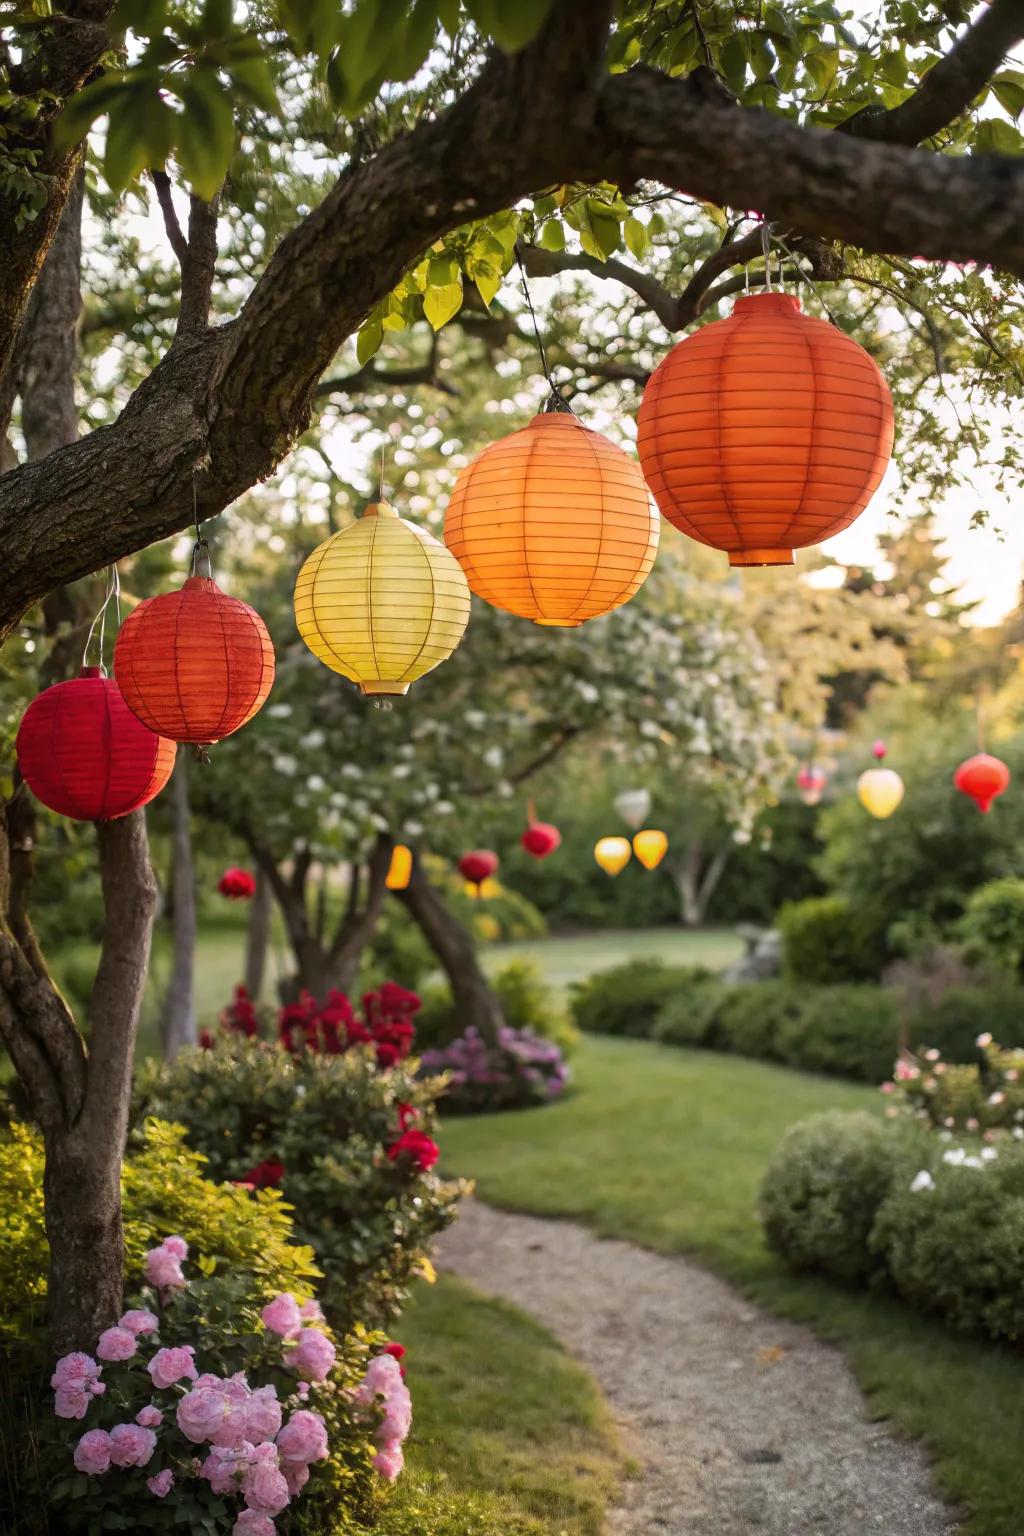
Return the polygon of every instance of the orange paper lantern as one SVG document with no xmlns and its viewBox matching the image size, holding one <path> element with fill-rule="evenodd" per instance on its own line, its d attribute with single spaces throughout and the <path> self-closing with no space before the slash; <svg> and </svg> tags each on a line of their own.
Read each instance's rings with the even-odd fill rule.
<svg viewBox="0 0 1024 1536">
<path fill-rule="evenodd" d="M 733 566 L 792 564 L 794 549 L 815 544 L 843 530 L 862 512 L 881 481 L 892 451 L 893 413 L 890 391 L 870 354 L 836 327 L 803 313 L 797 298 L 773 291 L 741 298 L 729 318 L 706 325 L 676 345 L 661 362 L 646 387 L 638 418 L 638 449 L 642 467 L 661 511 L 672 524 L 697 541 L 727 552 Z"/>
<path fill-rule="evenodd" d="M 411 850 L 407 845 L 395 844 L 392 850 L 391 858 L 385 884 L 387 890 L 398 891 L 407 889 L 411 880 L 413 864 L 413 855 Z"/>
<path fill-rule="evenodd" d="M 151 730 L 174 741 L 205 747 L 233 733 L 260 709 L 272 686 L 276 666 L 272 644 L 263 620 L 249 605 L 224 593 L 210 576 L 192 575 L 179 591 L 142 601 L 122 624 L 114 652 L 114 673 L 129 708 Z"/>
<path fill-rule="evenodd" d="M 472 591 L 496 607 L 546 626 L 575 627 L 632 599 L 652 568 L 658 545 L 658 523 L 639 465 L 611 441 L 586 427 L 569 412 L 554 410 L 537 415 L 526 427 L 488 446 L 459 473 L 445 517 L 444 540 L 462 566 Z"/>
<path fill-rule="evenodd" d="M 656 829 L 645 829 L 636 833 L 632 840 L 633 853 L 646 870 L 653 870 L 660 864 L 668 849 L 668 838 L 663 831 Z"/>
</svg>

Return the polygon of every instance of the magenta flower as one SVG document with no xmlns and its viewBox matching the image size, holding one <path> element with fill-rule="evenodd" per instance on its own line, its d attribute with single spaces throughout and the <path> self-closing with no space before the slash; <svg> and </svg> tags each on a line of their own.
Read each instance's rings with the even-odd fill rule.
<svg viewBox="0 0 1024 1536">
<path fill-rule="evenodd" d="M 151 1458 L 156 1447 L 156 1435 L 153 1430 L 133 1423 L 126 1423 L 115 1426 L 109 1433 L 110 1451 L 110 1460 L 114 1465 L 122 1467 L 145 1466 Z"/>
<path fill-rule="evenodd" d="M 137 1309 L 126 1311 L 119 1321 L 118 1327 L 137 1336 L 143 1335 L 156 1331 L 159 1326 L 159 1319 L 151 1311 Z"/>
<path fill-rule="evenodd" d="M 326 1320 L 319 1302 L 315 1299 L 311 1299 L 303 1304 L 300 1309 L 300 1316 L 304 1322 L 310 1323 L 325 1324 Z"/>
<path fill-rule="evenodd" d="M 111 1462 L 111 1451 L 110 1436 L 103 1429 L 95 1429 L 85 1433 L 78 1442 L 75 1448 L 73 1460 L 77 1470 L 88 1475 L 101 1475 L 109 1469 Z"/>
<path fill-rule="evenodd" d="M 297 1301 L 291 1293 L 281 1293 L 262 1309 L 261 1318 L 266 1328 L 285 1339 L 297 1336 L 302 1328 L 302 1319 Z"/>
<path fill-rule="evenodd" d="M 236 1453 L 226 1449 L 215 1447 L 209 1453 L 200 1470 L 200 1476 L 208 1480 L 214 1493 L 221 1495 L 238 1492 L 239 1473 L 247 1468 L 248 1460 L 241 1460 Z"/>
<path fill-rule="evenodd" d="M 303 1331 L 295 1348 L 285 1355 L 285 1363 L 294 1369 L 307 1381 L 321 1382 L 326 1379 L 336 1360 L 336 1349 L 332 1342 L 316 1329 L 309 1328 Z"/>
<path fill-rule="evenodd" d="M 119 1362 L 130 1358 L 137 1352 L 137 1342 L 135 1333 L 118 1326 L 107 1329 L 101 1334 L 97 1347 L 97 1355 L 102 1361 Z"/>
<path fill-rule="evenodd" d="M 307 1410 L 297 1410 L 290 1417 L 287 1423 L 277 1436 L 277 1445 L 281 1455 L 286 1461 L 306 1464 L 326 1458 L 329 1452 L 328 1442 L 324 1421 L 321 1415 Z"/>
<path fill-rule="evenodd" d="M 174 1475 L 171 1469 L 167 1468 L 147 1480 L 147 1489 L 157 1497 L 164 1498 L 174 1484 Z"/>
<path fill-rule="evenodd" d="M 154 1405 L 147 1405 L 141 1409 L 135 1418 L 135 1422 L 143 1427 L 154 1429 L 161 1425 L 163 1418 L 161 1411 Z"/>
<path fill-rule="evenodd" d="M 195 1380 L 197 1375 L 193 1360 L 194 1350 L 190 1345 L 170 1348 L 161 1348 L 153 1357 L 149 1363 L 148 1370 L 154 1385 L 158 1388 L 168 1388 L 183 1379 Z"/>
<path fill-rule="evenodd" d="M 162 1246 L 180 1260 L 187 1258 L 189 1250 L 187 1242 L 180 1236 L 172 1235 L 163 1239 Z"/>
</svg>

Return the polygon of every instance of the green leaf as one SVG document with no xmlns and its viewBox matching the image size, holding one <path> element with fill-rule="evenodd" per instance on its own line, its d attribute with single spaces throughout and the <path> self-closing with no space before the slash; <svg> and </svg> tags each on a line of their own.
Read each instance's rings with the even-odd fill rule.
<svg viewBox="0 0 1024 1536">
<path fill-rule="evenodd" d="M 129 30 L 137 34 L 149 37 L 160 31 L 164 25 L 166 9 L 166 0 L 119 0 L 113 18 L 113 29 L 116 34 L 120 35 Z"/>
<path fill-rule="evenodd" d="M 103 163 L 105 178 L 113 191 L 119 192 L 147 166 L 162 166 L 170 150 L 174 116 L 162 100 L 152 82 L 126 88 L 117 98 L 110 108 Z"/>
<path fill-rule="evenodd" d="M 458 36 L 461 28 L 460 13 L 460 0 L 437 0 L 437 13 L 441 24 L 448 35 L 454 41 Z"/>
<path fill-rule="evenodd" d="M 746 75 L 747 59 L 746 52 L 739 38 L 733 35 L 722 47 L 720 55 L 720 65 L 728 83 L 735 91 L 742 89 Z"/>
<path fill-rule="evenodd" d="M 623 234 L 627 248 L 637 260 L 642 260 L 650 246 L 650 239 L 647 226 L 631 215 L 623 223 Z"/>
<path fill-rule="evenodd" d="M 463 295 L 461 275 L 457 281 L 439 287 L 429 286 L 423 296 L 423 314 L 436 332 L 458 312 L 461 306 Z"/>
<path fill-rule="evenodd" d="M 772 74 L 776 61 L 775 53 L 765 34 L 758 34 L 751 39 L 750 54 L 750 59 L 755 81 L 760 82 L 766 81 Z"/>
<path fill-rule="evenodd" d="M 223 184 L 235 147 L 235 128 L 231 102 L 213 72 L 205 69 L 195 69 L 185 80 L 179 89 L 185 111 L 177 118 L 176 148 L 179 160 L 194 192 L 205 200 L 210 200 Z"/>
<path fill-rule="evenodd" d="M 993 77 L 990 88 L 1000 104 L 1009 115 L 1016 119 L 1024 109 L 1024 75 L 1016 71 L 1005 71 Z"/>
<path fill-rule="evenodd" d="M 544 22 L 551 8 L 552 0 L 485 0 L 467 0 L 467 7 L 482 29 L 487 31 L 507 54 L 517 52 L 532 40 Z"/>
<path fill-rule="evenodd" d="M 226 38 L 232 30 L 233 10 L 233 0 L 204 0 L 200 21 L 200 28 L 205 36 L 213 38 Z"/>
<path fill-rule="evenodd" d="M 609 207 L 592 198 L 585 198 L 581 207 L 580 237 L 583 250 L 603 262 L 619 248 L 622 240 L 622 228 L 619 220 Z"/>
<path fill-rule="evenodd" d="M 838 48 L 826 48 L 807 56 L 804 63 L 813 80 L 817 94 L 822 97 L 830 90 L 838 70 L 840 60 Z"/>
<path fill-rule="evenodd" d="M 979 126 L 974 136 L 974 146 L 979 153 L 997 153 L 1017 156 L 1024 153 L 1024 138 L 1019 131 L 1009 124 L 997 119 L 986 119 Z"/>
<path fill-rule="evenodd" d="M 449 252 L 442 252 L 433 256 L 429 263 L 427 278 L 427 285 L 431 287 L 443 288 L 448 287 L 460 281 L 459 272 L 459 264 L 455 257 Z"/>
<path fill-rule="evenodd" d="M 280 105 L 269 64 L 265 57 L 253 55 L 227 60 L 225 69 L 242 98 L 268 113 L 279 113 Z"/>
<path fill-rule="evenodd" d="M 467 259 L 467 272 L 474 282 L 485 304 L 489 308 L 501 285 L 503 273 L 500 266 L 491 259 L 472 255 Z"/>
<path fill-rule="evenodd" d="M 648 222 L 647 228 L 648 234 L 651 240 L 666 233 L 667 227 L 665 219 L 659 212 L 655 211 L 651 216 Z"/>
<path fill-rule="evenodd" d="M 55 137 L 58 147 L 69 148 L 79 143 L 91 127 L 95 120 L 109 110 L 116 98 L 129 89 L 125 75 L 112 73 L 88 85 L 72 96 L 56 124 Z"/>
<path fill-rule="evenodd" d="M 548 251 L 558 252 L 563 251 L 566 243 L 564 228 L 560 221 L 556 219 L 549 219 L 543 225 L 536 239 L 537 246 Z"/>
</svg>

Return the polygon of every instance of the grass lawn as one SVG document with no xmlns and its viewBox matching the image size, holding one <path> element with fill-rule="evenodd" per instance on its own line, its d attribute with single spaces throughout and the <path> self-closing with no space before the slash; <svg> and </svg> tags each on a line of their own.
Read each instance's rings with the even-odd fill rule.
<svg viewBox="0 0 1024 1536">
<path fill-rule="evenodd" d="M 413 1431 L 407 1446 L 407 1468 L 380 1524 L 391 1536 L 591 1536 L 601 1533 L 606 1505 L 627 1468 L 606 1409 L 591 1378 L 544 1329 L 511 1306 L 485 1298 L 453 1277 L 442 1276 L 435 1287 L 420 1285 L 397 1331 L 409 1351 L 406 1361 L 414 1405 Z"/>
<path fill-rule="evenodd" d="M 577 1059 L 577 1091 L 560 1105 L 535 1111 L 445 1122 L 442 1140 L 445 1168 L 476 1179 L 481 1198 L 506 1208 L 579 1219 L 597 1231 L 662 1251 L 691 1253 L 771 1310 L 806 1321 L 848 1353 L 873 1411 L 926 1443 L 935 1459 L 937 1482 L 945 1497 L 964 1508 L 963 1536 L 1021 1536 L 1021 1455 L 1024 1438 L 1024 1359 L 1009 1350 L 957 1336 L 901 1304 L 790 1274 L 764 1247 L 756 1214 L 756 1193 L 764 1165 L 788 1124 L 817 1110 L 878 1106 L 878 1095 L 871 1089 L 727 1056 L 593 1037 L 584 1040 Z"/>
</svg>

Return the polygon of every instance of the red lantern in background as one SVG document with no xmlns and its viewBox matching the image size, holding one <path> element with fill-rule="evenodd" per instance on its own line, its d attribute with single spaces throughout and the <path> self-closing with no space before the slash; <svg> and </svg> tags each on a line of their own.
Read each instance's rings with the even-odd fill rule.
<svg viewBox="0 0 1024 1536">
<path fill-rule="evenodd" d="M 994 800 L 1006 790 L 1009 785 L 1011 777 L 1009 769 L 1003 761 L 986 753 L 979 753 L 960 764 L 955 772 L 953 781 L 958 790 L 973 799 L 982 813 L 988 813 Z"/>
<path fill-rule="evenodd" d="M 823 769 L 812 763 L 801 767 L 796 776 L 796 783 L 800 797 L 805 805 L 814 806 L 820 802 L 827 782 L 827 777 Z"/>
<path fill-rule="evenodd" d="M 457 866 L 464 879 L 476 888 L 476 894 L 479 895 L 480 888 L 484 882 L 495 874 L 499 866 L 499 858 L 492 850 L 470 850 L 459 858 Z"/>
<path fill-rule="evenodd" d="M 533 857 L 541 860 L 557 850 L 561 843 L 561 834 L 554 825 L 538 821 L 531 824 L 524 832 L 521 839 L 521 846 Z"/>
<path fill-rule="evenodd" d="M 249 605 L 224 593 L 210 575 L 191 575 L 179 591 L 142 601 L 122 624 L 114 652 L 114 672 L 129 708 L 152 730 L 179 742 L 206 747 L 237 730 L 261 708 L 271 688 L 275 671 L 274 649 L 262 619 Z"/>
<path fill-rule="evenodd" d="M 151 801 L 165 785 L 173 769 L 177 746 L 148 728 L 128 709 L 117 682 L 104 676 L 100 667 L 83 667 L 77 678 L 53 685 L 35 698 L 26 711 L 17 733 L 16 748 L 19 770 L 37 799 L 56 813 L 81 821 L 117 819 Z"/>
<path fill-rule="evenodd" d="M 255 893 L 256 887 L 256 881 L 253 875 L 248 871 L 238 867 L 230 867 L 224 871 L 218 883 L 218 892 L 228 898 L 234 900 L 242 900 L 251 899 Z"/>
</svg>

